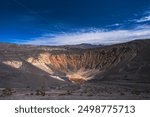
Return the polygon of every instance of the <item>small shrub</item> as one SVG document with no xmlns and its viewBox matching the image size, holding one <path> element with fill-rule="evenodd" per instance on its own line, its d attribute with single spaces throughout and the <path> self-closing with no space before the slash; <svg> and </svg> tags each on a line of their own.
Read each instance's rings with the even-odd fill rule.
<svg viewBox="0 0 150 117">
<path fill-rule="evenodd" d="M 90 93 L 86 93 L 86 96 L 93 96 L 93 94 L 89 92 Z"/>
<path fill-rule="evenodd" d="M 126 95 L 122 92 L 119 94 L 124 95 Z"/>
<path fill-rule="evenodd" d="M 36 95 L 38 95 L 45 96 L 45 92 L 41 90 L 36 90 L 35 96 Z"/>
<path fill-rule="evenodd" d="M 1 96 L 10 96 L 14 93 L 13 92 L 11 88 L 6 88 L 2 90 L 2 92 Z"/>
<path fill-rule="evenodd" d="M 71 90 L 67 90 L 67 94 L 70 95 L 72 94 L 72 91 Z"/>
<path fill-rule="evenodd" d="M 31 87 L 29 86 L 25 87 L 28 89 Z"/>
<path fill-rule="evenodd" d="M 139 91 L 135 90 L 130 93 L 137 95 L 140 95 L 142 93 Z"/>
<path fill-rule="evenodd" d="M 68 95 L 66 93 L 60 93 L 59 96 L 61 96 Z"/>
</svg>

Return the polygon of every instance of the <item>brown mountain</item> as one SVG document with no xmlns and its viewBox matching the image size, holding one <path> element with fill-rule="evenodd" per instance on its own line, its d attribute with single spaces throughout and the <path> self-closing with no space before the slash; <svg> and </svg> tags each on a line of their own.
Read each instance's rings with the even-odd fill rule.
<svg viewBox="0 0 150 117">
<path fill-rule="evenodd" d="M 84 91 L 91 87 L 89 90 L 94 90 L 98 92 L 93 92 L 92 95 L 99 93 L 100 89 L 98 88 L 104 89 L 105 87 L 98 87 L 107 84 L 106 92 L 110 92 L 114 89 L 109 87 L 116 85 L 120 87 L 125 86 L 127 90 L 135 91 L 137 89 L 149 96 L 150 80 L 150 40 L 149 39 L 145 40 L 137 40 L 125 43 L 106 46 L 97 46 L 85 44 L 70 46 L 38 46 L 24 45 L 20 45 L 1 43 L 0 46 L 0 88 L 20 88 L 31 87 L 35 88 L 40 87 L 58 87 L 62 86 L 78 85 L 82 87 Z"/>
</svg>

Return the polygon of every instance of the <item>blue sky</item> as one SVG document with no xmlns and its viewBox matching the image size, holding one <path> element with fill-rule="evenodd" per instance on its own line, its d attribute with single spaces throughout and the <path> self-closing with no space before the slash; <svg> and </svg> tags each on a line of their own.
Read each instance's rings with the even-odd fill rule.
<svg viewBox="0 0 150 117">
<path fill-rule="evenodd" d="M 108 44 L 125 42 L 130 40 L 139 39 L 150 38 L 150 0 L 89 0 L 0 0 L 0 42 L 8 42 L 22 44 L 47 45 L 54 45 L 77 44 L 83 43 L 100 44 Z"/>
</svg>

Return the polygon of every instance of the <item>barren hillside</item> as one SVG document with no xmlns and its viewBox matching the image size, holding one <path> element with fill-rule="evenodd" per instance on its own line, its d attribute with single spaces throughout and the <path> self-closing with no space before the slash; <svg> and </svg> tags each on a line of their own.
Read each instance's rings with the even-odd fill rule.
<svg viewBox="0 0 150 117">
<path fill-rule="evenodd" d="M 133 86 L 135 89 L 138 83 L 139 87 L 143 86 L 147 86 L 146 89 L 150 89 L 150 71 L 149 73 L 150 67 L 150 40 L 139 40 L 126 43 L 107 46 L 97 46 L 93 47 L 93 45 L 88 45 L 84 46 L 83 44 L 76 46 L 56 46 L 58 47 L 52 46 L 40 46 L 20 45 L 0 43 L 0 88 L 16 88 L 35 87 L 33 88 L 42 87 L 51 87 L 64 86 L 72 84 L 80 85 L 87 84 L 84 88 L 89 85 L 90 87 L 100 85 L 103 81 L 104 85 L 107 82 L 115 85 L 128 85 Z M 129 84 L 132 83 L 132 85 Z"/>
</svg>

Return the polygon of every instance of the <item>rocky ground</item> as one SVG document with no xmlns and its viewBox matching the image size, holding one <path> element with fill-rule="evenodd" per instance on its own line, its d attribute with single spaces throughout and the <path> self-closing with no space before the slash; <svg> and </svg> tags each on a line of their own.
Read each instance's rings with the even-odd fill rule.
<svg viewBox="0 0 150 117">
<path fill-rule="evenodd" d="M 23 100 L 37 100 L 41 99 L 48 100 L 55 100 L 59 99 L 66 100 L 80 100 L 82 99 L 87 100 L 92 99 L 97 100 L 101 99 L 106 100 L 112 99 L 110 100 L 121 100 L 119 99 L 126 100 L 126 99 L 133 100 L 140 99 L 149 100 L 150 98 L 150 84 L 136 83 L 123 83 L 119 82 L 101 81 L 103 82 L 94 83 L 92 82 L 81 85 L 77 85 L 73 84 L 55 87 L 46 88 L 29 88 L 31 87 L 23 88 L 1 88 L 0 91 L 0 99 L 8 100 L 6 99 L 12 100 L 16 99 Z"/>
</svg>

